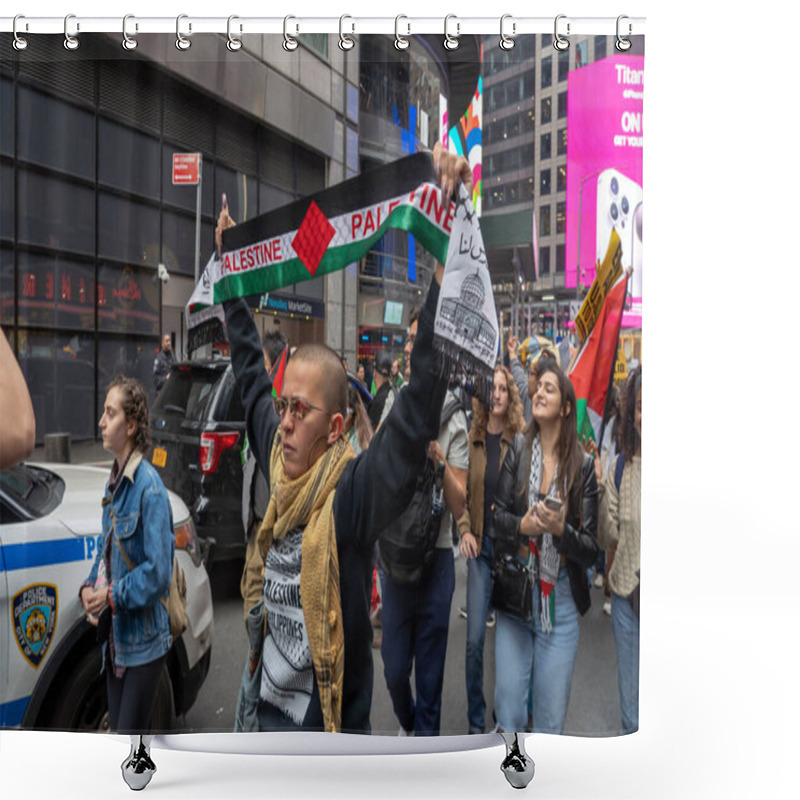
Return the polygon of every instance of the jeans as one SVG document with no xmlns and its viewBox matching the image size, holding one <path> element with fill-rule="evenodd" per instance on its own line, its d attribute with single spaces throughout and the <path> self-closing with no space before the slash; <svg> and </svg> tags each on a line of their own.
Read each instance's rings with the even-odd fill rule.
<svg viewBox="0 0 800 800">
<path fill-rule="evenodd" d="M 555 589 L 555 619 L 552 632 L 546 635 L 542 630 L 540 619 L 540 600 L 538 586 L 533 587 L 533 615 L 531 621 L 525 622 L 501 612 L 497 612 L 495 712 L 498 726 L 506 732 L 521 732 L 526 730 L 528 693 L 532 673 L 533 693 L 532 713 L 533 719 L 533 732 L 562 733 L 569 703 L 571 685 L 579 638 L 579 615 L 573 599 L 567 569 L 562 565 Z"/>
<path fill-rule="evenodd" d="M 418 736 L 439 734 L 441 719 L 441 700 L 451 603 L 455 585 L 455 572 L 453 551 L 449 548 L 436 550 L 434 562 L 417 585 L 396 584 L 384 571 L 380 571 L 382 594 L 382 624 L 383 632 L 381 648 L 385 679 L 395 713 L 402 727 Z M 415 676 L 416 702 L 412 693 L 410 678 L 413 665 Z"/>
<path fill-rule="evenodd" d="M 611 591 L 611 619 L 617 657 L 619 690 L 623 733 L 628 734 L 637 731 L 639 726 L 638 714 L 639 698 L 639 621 L 627 599 Z"/>
<path fill-rule="evenodd" d="M 491 538 L 484 536 L 479 557 L 468 560 L 467 591 L 466 687 L 467 692 L 469 733 L 483 733 L 485 729 L 485 718 L 486 704 L 483 692 L 483 665 L 486 630 L 485 624 L 491 596 L 493 556 L 494 544 Z"/>
</svg>

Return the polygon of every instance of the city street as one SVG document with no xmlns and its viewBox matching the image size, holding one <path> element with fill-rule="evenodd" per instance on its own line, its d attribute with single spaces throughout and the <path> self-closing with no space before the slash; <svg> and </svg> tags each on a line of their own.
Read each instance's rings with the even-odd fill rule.
<svg viewBox="0 0 800 800">
<path fill-rule="evenodd" d="M 215 627 L 210 671 L 195 705 L 177 724 L 182 731 L 232 731 L 236 699 L 247 650 L 239 591 L 240 561 L 216 563 L 212 570 L 212 589 L 214 601 Z M 610 618 L 602 613 L 602 591 L 591 588 L 592 607 L 581 620 L 580 643 L 566 725 L 567 733 L 589 735 L 615 734 L 619 727 L 619 708 L 614 647 Z M 465 650 L 466 622 L 457 614 L 466 597 L 466 563 L 460 557 L 456 562 L 456 590 L 453 598 L 444 687 L 442 726 L 442 734 L 467 734 L 465 675 Z M 384 681 L 380 650 L 373 650 L 375 674 L 371 720 L 373 733 L 396 735 L 398 726 Z M 494 680 L 494 629 L 488 629 L 486 639 L 484 684 L 487 703 L 487 725 L 491 722 Z"/>
</svg>

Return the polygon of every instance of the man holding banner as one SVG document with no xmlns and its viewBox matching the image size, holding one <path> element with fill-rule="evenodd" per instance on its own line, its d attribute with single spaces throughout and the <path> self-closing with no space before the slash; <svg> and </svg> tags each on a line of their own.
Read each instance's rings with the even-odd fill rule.
<svg viewBox="0 0 800 800">
<path fill-rule="evenodd" d="M 238 291 L 214 292 L 214 301 L 223 300 L 234 372 L 246 415 L 248 437 L 259 465 L 270 483 L 271 499 L 257 539 L 257 558 L 249 566 L 248 593 L 263 599 L 266 622 L 260 662 L 261 676 L 258 716 L 260 730 L 297 729 L 369 733 L 373 681 L 372 632 L 369 615 L 374 545 L 380 531 L 408 504 L 427 456 L 428 443 L 436 437 L 453 354 L 453 339 L 442 352 L 435 353 L 437 306 L 448 285 L 448 274 L 459 273 L 457 264 L 451 271 L 451 253 L 444 241 L 448 273 L 438 264 L 420 319 L 414 352 L 415 373 L 368 449 L 356 458 L 342 434 L 347 407 L 347 377 L 336 352 L 321 344 L 299 346 L 286 367 L 281 395 L 273 399 L 256 328 L 243 296 L 254 285 L 246 278 Z M 461 183 L 471 193 L 473 177 L 467 160 L 436 148 L 433 161 L 439 186 L 425 182 L 426 190 L 440 194 L 442 208 L 449 209 Z M 225 255 L 231 241 L 238 249 L 263 247 L 246 242 L 223 208 L 217 231 L 222 251 L 222 267 L 217 276 L 245 263 L 239 255 Z M 316 252 L 314 269 L 325 272 L 327 262 Z M 321 194 L 308 208 L 327 208 Z M 291 256 L 305 262 L 297 246 Z"/>
</svg>

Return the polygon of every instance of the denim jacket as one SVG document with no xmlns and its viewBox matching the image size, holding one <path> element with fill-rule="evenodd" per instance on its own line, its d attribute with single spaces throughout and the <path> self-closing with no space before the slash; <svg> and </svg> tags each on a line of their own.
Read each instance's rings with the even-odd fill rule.
<svg viewBox="0 0 800 800">
<path fill-rule="evenodd" d="M 167 492 L 156 470 L 137 452 L 131 456 L 113 494 L 109 494 L 107 484 L 103 504 L 102 523 L 103 541 L 87 581 L 93 585 L 110 536 L 114 536 L 109 546 L 111 571 L 109 581 L 112 587 L 113 628 L 115 661 L 121 667 L 133 667 L 148 663 L 167 653 L 172 645 L 167 612 L 160 598 L 168 596 L 174 555 L 174 539 L 172 514 Z M 121 546 L 134 568 L 129 569 L 117 543 Z"/>
</svg>

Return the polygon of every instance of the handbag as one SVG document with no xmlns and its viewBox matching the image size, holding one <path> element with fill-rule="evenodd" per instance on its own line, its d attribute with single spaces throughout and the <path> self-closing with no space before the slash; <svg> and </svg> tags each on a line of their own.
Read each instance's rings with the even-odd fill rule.
<svg viewBox="0 0 800 800">
<path fill-rule="evenodd" d="M 532 617 L 532 602 L 533 580 L 531 573 L 528 567 L 520 562 L 515 556 L 503 555 L 495 559 L 493 570 L 493 583 L 491 597 L 491 605 L 495 610 L 500 611 L 528 623 Z"/>
<path fill-rule="evenodd" d="M 186 584 L 185 575 L 177 560 L 177 556 L 174 556 L 172 574 L 168 596 L 159 598 L 168 614 L 170 633 L 174 640 L 178 639 L 187 628 L 188 620 L 186 610 Z M 122 547 L 118 538 L 115 537 L 115 541 L 123 558 L 129 570 L 133 571 L 134 565 Z"/>
</svg>

